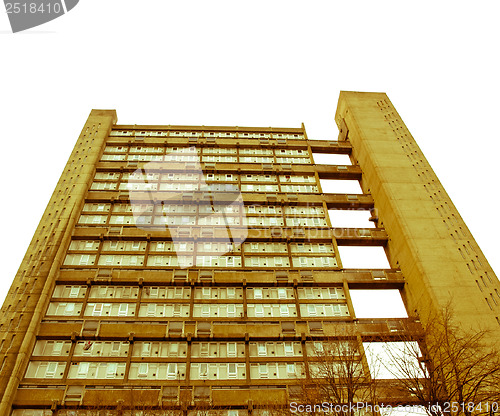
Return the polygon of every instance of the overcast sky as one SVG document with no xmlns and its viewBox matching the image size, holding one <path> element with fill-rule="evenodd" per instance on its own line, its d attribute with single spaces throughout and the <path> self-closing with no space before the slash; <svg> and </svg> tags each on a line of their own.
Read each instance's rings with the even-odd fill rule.
<svg viewBox="0 0 500 416">
<path fill-rule="evenodd" d="M 91 108 L 116 109 L 121 124 L 171 124 L 299 127 L 304 122 L 310 138 L 335 139 L 338 133 L 334 118 L 339 91 L 346 90 L 386 92 L 407 125 L 495 270 L 500 270 L 500 257 L 497 253 L 500 230 L 496 205 L 498 201 L 499 100 L 498 15 L 497 1 L 460 2 L 342 1 L 251 1 L 82 0 L 69 14 L 29 31 L 11 35 L 6 14 L 0 14 L 0 118 L 2 137 L 2 185 L 1 296 L 8 290 L 42 214 Z"/>
</svg>

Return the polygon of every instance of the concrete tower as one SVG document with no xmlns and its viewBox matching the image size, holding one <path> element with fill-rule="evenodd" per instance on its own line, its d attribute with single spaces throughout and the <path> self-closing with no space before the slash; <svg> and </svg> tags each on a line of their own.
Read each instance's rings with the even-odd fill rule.
<svg viewBox="0 0 500 416">
<path fill-rule="evenodd" d="M 309 140 L 304 128 L 273 128 L 118 125 L 115 110 L 93 110 L 85 124 L 4 303 L 0 331 L 0 413 L 26 416 L 83 414 L 103 407 L 118 415 L 146 409 L 153 414 L 191 414 L 202 407 L 230 415 L 265 415 L 270 406 L 286 408 L 308 381 L 315 364 L 315 352 L 323 343 L 353 338 L 362 350 L 364 341 L 396 339 L 452 302 L 456 317 L 465 328 L 480 323 L 499 336 L 500 285 L 494 273 L 416 143 L 385 94 L 341 92 L 336 117 L 340 130 L 339 141 Z M 356 319 L 349 291 L 355 288 L 400 290 L 409 318 L 395 319 Z M 384 269 L 344 269 L 338 246 L 384 246 L 391 267 Z M 375 225 L 358 228 L 334 227 L 335 210 L 365 210 Z M 321 185 L 328 181 L 359 181 L 362 191 L 352 194 L 323 192 Z M 345 162 L 322 165 L 313 163 L 315 153 L 343 155 Z M 397 399 L 387 391 L 377 399 L 388 404 Z"/>
</svg>

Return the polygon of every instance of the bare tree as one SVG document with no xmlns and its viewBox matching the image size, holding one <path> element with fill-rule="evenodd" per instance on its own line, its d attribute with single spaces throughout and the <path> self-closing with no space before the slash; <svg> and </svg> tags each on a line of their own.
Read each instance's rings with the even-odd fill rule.
<svg viewBox="0 0 500 416">
<path fill-rule="evenodd" d="M 343 416 L 351 416 L 354 412 L 353 408 L 356 403 L 375 403 L 376 399 L 375 379 L 371 377 L 366 354 L 360 337 L 352 336 L 335 337 L 321 342 L 314 342 L 314 348 L 312 354 L 308 353 L 308 363 L 310 379 L 305 380 L 301 388 L 301 392 L 299 396 L 301 402 L 311 406 L 303 408 L 305 412 L 312 415 L 321 414 L 325 409 L 320 407 L 325 402 L 329 406 L 328 411 Z"/>
<path fill-rule="evenodd" d="M 480 329 L 466 331 L 454 322 L 452 309 L 448 306 L 438 315 L 430 317 L 427 326 L 419 333 L 410 334 L 391 346 L 387 343 L 386 354 L 389 358 L 388 362 L 382 361 L 382 365 L 397 378 L 402 389 L 416 397 L 428 414 L 434 416 L 449 414 L 453 416 L 489 414 L 499 411 L 500 397 L 500 356 L 498 350 L 491 346 L 491 333 Z"/>
</svg>

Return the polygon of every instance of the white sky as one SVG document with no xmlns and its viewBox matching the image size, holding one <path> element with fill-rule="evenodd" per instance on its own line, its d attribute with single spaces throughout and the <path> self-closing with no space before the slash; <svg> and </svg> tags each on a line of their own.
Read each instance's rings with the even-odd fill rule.
<svg viewBox="0 0 500 416">
<path fill-rule="evenodd" d="M 385 91 L 424 152 L 494 269 L 500 270 L 500 258 L 497 254 L 500 227 L 497 215 L 498 190 L 496 186 L 499 143 L 498 119 L 500 94 L 498 49 L 499 29 L 497 20 L 500 7 L 497 1 L 459 2 L 341 1 L 177 1 L 83 0 L 67 15 L 25 33 L 11 34 L 6 14 L 0 14 L 0 120 L 2 139 L 2 219 L 0 297 L 7 291 L 86 118 L 92 108 L 115 108 L 121 124 L 184 124 L 299 127 L 304 122 L 310 138 L 335 139 L 338 135 L 334 117 L 339 90 Z"/>
<path fill-rule="evenodd" d="M 376 289 L 376 296 L 374 296 L 374 290 L 360 289 L 350 289 L 349 291 L 353 304 L 355 314 L 357 319 L 382 318 L 404 318 L 408 317 L 405 307 L 398 290 L 394 289 Z M 376 303 L 373 302 L 374 297 L 377 299 Z"/>
</svg>

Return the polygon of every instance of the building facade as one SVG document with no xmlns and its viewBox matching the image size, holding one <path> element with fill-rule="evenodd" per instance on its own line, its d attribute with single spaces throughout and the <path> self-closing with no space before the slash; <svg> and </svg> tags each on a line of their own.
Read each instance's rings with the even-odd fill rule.
<svg viewBox="0 0 500 416">
<path fill-rule="evenodd" d="M 89 414 L 94 409 L 108 409 L 116 414 L 192 414 L 202 408 L 232 415 L 267 414 L 269 408 L 287 408 L 312 378 L 318 349 L 328 342 L 354 340 L 362 351 L 364 342 L 395 339 L 453 300 L 458 318 L 466 326 L 481 322 L 498 335 L 500 314 L 500 284 L 426 160 L 385 94 L 342 92 L 335 117 L 340 130 L 339 141 L 309 140 L 304 128 L 266 128 L 118 125 L 115 110 L 92 110 L 41 221 L 2 308 L 0 388 L 2 395 L 0 413 L 26 416 Z M 350 296 L 350 289 L 399 289 L 410 317 L 399 319 L 357 319 Z M 344 269 L 338 249 L 342 246 L 384 246 L 391 267 L 386 269 Z M 366 210 L 376 227 L 340 228 L 331 225 L 335 210 Z M 321 180 L 359 181 L 363 193 L 349 194 L 323 192 Z M 344 155 L 345 163 L 325 165 L 313 163 L 315 154 Z M 377 399 L 385 404 L 397 399 L 389 393 Z"/>
</svg>

